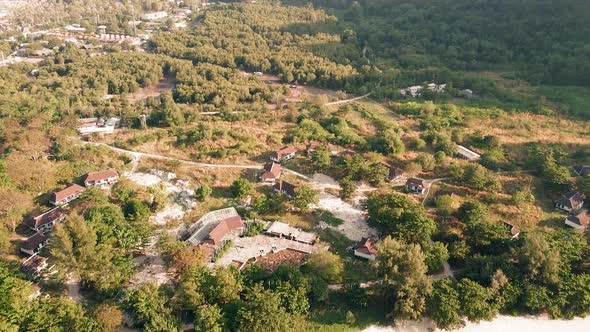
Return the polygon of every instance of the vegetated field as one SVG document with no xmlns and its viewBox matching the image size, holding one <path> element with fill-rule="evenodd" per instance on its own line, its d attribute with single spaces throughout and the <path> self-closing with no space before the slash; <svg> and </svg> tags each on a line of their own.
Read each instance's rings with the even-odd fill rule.
<svg viewBox="0 0 590 332">
<path fill-rule="evenodd" d="M 582 119 L 588 83 L 585 67 L 584 30 L 553 29 L 555 16 L 544 15 L 537 1 L 494 4 L 493 19 L 465 0 L 444 1 L 433 5 L 424 0 L 314 1 L 285 0 L 285 5 L 258 0 L 262 3 L 235 3 L 212 6 L 199 14 L 195 29 L 154 32 L 143 53 L 121 52 L 114 48 L 96 58 L 71 44 L 60 44 L 56 55 L 34 68 L 27 65 L 0 69 L 0 206 L 0 292 L 7 305 L 0 308 L 0 319 L 9 329 L 38 330 L 63 324 L 80 331 L 89 326 L 121 325 L 116 316 L 129 315 L 139 329 L 175 331 L 188 322 L 201 330 L 284 331 L 295 325 L 302 330 L 337 331 L 359 330 L 371 324 L 407 321 L 429 315 L 441 329 L 460 326 L 466 321 L 490 320 L 500 312 L 567 317 L 586 315 L 589 307 L 588 237 L 563 225 L 566 213 L 554 210 L 554 200 L 573 187 L 590 196 L 590 178 L 572 178 L 570 166 L 590 162 L 589 123 Z M 209 211 L 234 206 L 244 220 L 281 221 L 319 235 L 321 252 L 296 261 L 297 266 L 278 266 L 277 261 L 290 256 L 273 253 L 272 271 L 248 270 L 240 272 L 202 259 L 203 250 L 180 241 L 183 229 Z M 14 243 L 33 233 L 21 223 L 35 213 L 48 210 L 47 197 L 53 191 L 83 180 L 86 173 L 111 168 L 135 172 L 107 190 L 91 189 L 67 207 L 68 220 L 55 228 L 55 239 L 40 255 L 54 258 L 61 275 L 38 283 L 46 295 L 23 303 L 30 284 L 8 260 L 24 260 Z M 278 194 L 257 179 L 259 169 L 236 169 L 189 163 L 260 166 L 268 161 L 268 153 L 290 144 L 299 149 L 296 158 L 281 163 L 287 170 L 281 178 L 298 186 L 293 197 Z M 81 144 L 75 132 L 79 117 L 120 117 L 124 126 L 110 136 L 90 136 L 90 140 L 173 159 L 115 153 L 105 145 Z M 372 237 L 378 246 L 377 264 L 353 256 L 352 249 L 362 237 Z M 417 98 L 401 99 L 399 88 L 433 82 L 448 85 L 445 92 L 426 91 Z M 420 196 L 404 189 L 405 178 L 416 176 L 433 186 Z M 456 156 L 456 143 L 482 154 L 480 160 L 469 162 Z M 371 92 L 370 99 L 328 107 L 326 102 Z M 74 274 L 84 286 L 78 295 L 75 286 L 59 287 Z M 389 166 L 402 168 L 405 176 L 388 183 Z M 121 31 L 130 28 L 119 17 L 108 28 Z M 559 20 L 578 20 L 579 11 L 564 11 Z M 508 222 L 522 230 L 517 240 L 503 222 Z M 163 287 L 147 284 L 129 286 L 137 281 L 171 282 Z M 541 7 L 562 11 L 565 5 L 542 3 Z M 59 295 L 89 299 L 79 305 Z M 513 17 L 521 7 L 531 8 L 525 17 Z M 474 89 L 473 99 L 463 95 L 461 89 Z M 237 249 L 230 241 L 216 248 Z M 244 72 L 264 71 L 260 79 Z M 433 197 L 442 189 L 454 195 Z M 304 151 L 309 143 L 317 143 L 314 151 Z M 541 45 L 556 45 L 549 54 Z M 146 116 L 146 130 L 137 119 Z M 41 37 L 30 44 L 50 42 Z M 79 1 L 59 5 L 73 8 Z M 567 83 L 581 87 L 552 86 Z M 520 31 L 515 35 L 496 31 Z M 117 96 L 104 100 L 106 92 Z"/>
</svg>

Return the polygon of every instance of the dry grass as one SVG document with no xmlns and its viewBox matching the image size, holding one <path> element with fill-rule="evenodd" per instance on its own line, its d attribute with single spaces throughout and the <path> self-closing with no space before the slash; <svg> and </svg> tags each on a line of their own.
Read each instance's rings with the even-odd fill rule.
<svg viewBox="0 0 590 332">
<path fill-rule="evenodd" d="M 590 124 L 585 121 L 575 121 L 554 117 L 526 113 L 510 114 L 506 113 L 497 118 L 491 119 L 473 119 L 467 123 L 468 131 L 472 132 L 479 130 L 488 135 L 494 135 L 498 137 L 503 144 L 510 145 L 521 144 L 531 142 L 558 143 L 566 145 L 590 145 Z"/>
</svg>

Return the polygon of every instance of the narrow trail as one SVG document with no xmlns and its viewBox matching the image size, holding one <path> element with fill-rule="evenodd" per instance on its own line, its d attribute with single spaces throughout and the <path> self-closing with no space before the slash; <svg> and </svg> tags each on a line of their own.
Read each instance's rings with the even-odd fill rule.
<svg viewBox="0 0 590 332">
<path fill-rule="evenodd" d="M 329 103 L 324 104 L 324 106 L 330 106 L 343 104 L 359 100 L 365 98 L 369 97 L 372 93 L 373 92 L 370 92 L 366 94 L 361 96 L 349 99 L 332 102 L 327 102 Z"/>
<path fill-rule="evenodd" d="M 82 297 L 80 293 L 80 279 L 75 277 L 71 273 L 67 275 L 67 281 L 66 286 L 67 292 L 67 296 L 74 301 L 78 303 L 82 302 Z"/>
<path fill-rule="evenodd" d="M 193 161 L 175 158 L 158 154 L 140 152 L 119 148 L 104 143 L 86 142 L 83 141 L 83 144 L 92 144 L 98 146 L 104 146 L 114 151 L 130 155 L 133 159 L 132 161 L 133 165 L 130 174 L 136 171 L 141 158 L 145 157 L 162 160 L 178 161 L 187 165 L 204 168 L 217 168 L 240 169 L 263 169 L 264 165 L 247 165 L 225 164 L 220 164 L 196 162 Z M 283 171 L 310 182 L 315 183 L 310 177 L 290 169 L 283 168 Z"/>
<path fill-rule="evenodd" d="M 103 146 L 115 151 L 126 154 L 131 155 L 134 159 L 134 169 L 136 169 L 140 158 L 145 157 L 162 160 L 177 161 L 189 165 L 197 167 L 208 168 L 223 168 L 246 169 L 261 169 L 264 167 L 260 165 L 247 165 L 225 164 L 219 164 L 196 162 L 152 153 L 148 153 L 140 152 L 119 148 L 103 143 L 87 142 L 83 142 L 86 144 L 92 144 L 98 146 Z"/>
</svg>

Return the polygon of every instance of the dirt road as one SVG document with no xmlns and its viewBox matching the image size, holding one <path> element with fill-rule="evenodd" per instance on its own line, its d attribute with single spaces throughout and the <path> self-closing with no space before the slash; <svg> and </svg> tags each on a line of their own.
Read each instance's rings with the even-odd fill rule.
<svg viewBox="0 0 590 332">
<path fill-rule="evenodd" d="M 196 162 L 188 160 L 180 159 L 166 156 L 158 154 L 148 153 L 133 151 L 115 147 L 104 143 L 84 142 L 84 144 L 92 144 L 98 146 L 103 146 L 108 148 L 114 151 L 118 152 L 132 156 L 136 160 L 142 157 L 146 157 L 154 159 L 174 161 L 197 167 L 208 168 L 227 168 L 250 169 L 261 169 L 264 167 L 261 165 L 247 165 L 225 164 L 215 164 Z"/>
</svg>

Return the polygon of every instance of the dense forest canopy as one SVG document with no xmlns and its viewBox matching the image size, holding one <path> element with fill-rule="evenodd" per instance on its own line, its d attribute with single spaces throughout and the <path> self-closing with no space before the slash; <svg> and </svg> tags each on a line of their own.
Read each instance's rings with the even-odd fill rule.
<svg viewBox="0 0 590 332">
<path fill-rule="evenodd" d="M 376 61 L 404 68 L 421 68 L 431 66 L 444 66 L 457 70 L 489 70 L 508 66 L 533 83 L 569 85 L 590 85 L 590 51 L 588 47 L 590 40 L 589 8 L 587 2 L 580 0 L 569 0 L 557 2 L 549 0 L 532 0 L 526 1 L 496 0 L 441 0 L 437 1 L 425 0 L 412 1 L 402 0 L 335 0 L 318 0 L 313 3 L 332 10 L 356 31 L 359 46 L 367 45 Z M 288 0 L 287 3 L 302 3 L 296 0 Z"/>
</svg>

